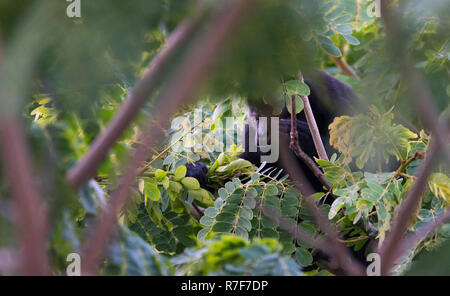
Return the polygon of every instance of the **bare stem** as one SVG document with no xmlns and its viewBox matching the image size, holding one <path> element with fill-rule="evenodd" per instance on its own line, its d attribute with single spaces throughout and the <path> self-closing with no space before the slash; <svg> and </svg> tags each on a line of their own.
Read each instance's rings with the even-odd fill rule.
<svg viewBox="0 0 450 296">
<path fill-rule="evenodd" d="M 335 57 L 331 55 L 328 55 L 329 57 L 336 65 L 341 71 L 344 75 L 348 76 L 352 76 L 356 78 L 358 80 L 360 80 L 360 78 L 353 68 L 349 65 L 343 56 L 339 57 Z"/>
<path fill-rule="evenodd" d="M 381 247 L 379 252 L 382 260 L 381 270 L 382 274 L 389 274 L 392 267 L 401 254 L 401 248 L 405 234 L 417 208 L 418 208 L 433 168 L 438 152 L 443 152 L 446 158 L 447 162 L 450 161 L 450 153 L 448 149 L 448 142 L 449 130 L 445 123 L 440 123 L 438 113 L 434 105 L 431 93 L 420 74 L 416 70 L 412 59 L 402 40 L 405 35 L 402 26 L 398 23 L 398 19 L 395 14 L 390 8 L 392 1 L 386 0 L 381 2 L 381 14 L 386 26 L 388 39 L 393 53 L 396 53 L 395 57 L 399 60 L 400 71 L 404 78 L 408 83 L 408 90 L 416 105 L 425 123 L 433 131 L 433 136 L 432 149 L 428 152 L 424 162 L 421 166 L 419 175 L 414 185 L 409 191 L 406 199 L 400 207 L 385 241 Z"/>
<path fill-rule="evenodd" d="M 328 157 L 322 141 L 312 109 L 309 100 L 310 99 L 306 96 L 300 96 L 304 103 L 304 110 L 307 122 L 313 139 L 314 144 L 318 154 L 319 158 L 324 160 L 328 160 Z M 299 80 L 304 83 L 304 79 L 302 74 L 300 72 L 299 76 Z"/>
<path fill-rule="evenodd" d="M 427 186 L 428 180 L 432 172 L 436 151 L 430 150 L 420 168 L 420 172 L 418 177 L 412 188 L 409 191 L 403 203 L 400 204 L 398 211 L 394 218 L 391 228 L 384 242 L 380 248 L 379 253 L 382 261 L 381 264 L 381 270 L 382 274 L 387 275 L 390 271 L 397 258 L 401 255 L 400 250 L 404 236 L 421 201 Z"/>
<path fill-rule="evenodd" d="M 309 157 L 301 148 L 299 144 L 296 121 L 295 112 L 291 112 L 291 121 L 290 144 L 290 148 L 309 168 L 313 173 L 316 178 L 320 181 L 322 185 L 326 187 L 328 191 L 332 190 L 332 185 L 314 161 L 314 160 Z M 291 110 L 295 110 L 295 95 L 291 95 Z"/>
</svg>

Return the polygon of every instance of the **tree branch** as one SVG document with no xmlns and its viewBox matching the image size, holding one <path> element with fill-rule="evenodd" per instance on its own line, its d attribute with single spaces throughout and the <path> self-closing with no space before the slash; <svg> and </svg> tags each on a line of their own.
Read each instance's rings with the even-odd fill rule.
<svg viewBox="0 0 450 296">
<path fill-rule="evenodd" d="M 440 214 L 437 218 L 423 226 L 415 232 L 407 237 L 403 242 L 399 252 L 399 254 L 403 254 L 410 249 L 415 246 L 427 237 L 431 232 L 435 231 L 439 228 L 444 224 L 450 221 L 450 209 L 447 208 L 444 212 Z"/>
<path fill-rule="evenodd" d="M 249 11 L 250 5 L 254 0 L 228 1 L 211 17 L 211 23 L 205 26 L 205 31 L 193 43 L 177 70 L 161 92 L 157 100 L 158 104 L 156 119 L 157 126 L 149 122 L 142 143 L 138 148 L 133 160 L 120 181 L 118 186 L 111 194 L 111 201 L 105 212 L 92 231 L 84 247 L 82 268 L 84 274 L 92 274 L 101 260 L 105 251 L 115 224 L 117 215 L 128 199 L 130 187 L 135 183 L 135 179 L 139 166 L 151 155 L 150 148 L 161 135 L 160 125 L 170 117 L 180 103 L 192 99 L 200 84 L 208 75 L 215 62 L 218 52 L 224 48 L 237 25 Z"/>
<path fill-rule="evenodd" d="M 297 130 L 295 113 L 291 111 L 291 122 L 290 143 L 290 147 L 293 152 L 307 165 L 314 175 L 328 191 L 332 191 L 332 185 L 314 161 L 314 160 L 309 157 L 301 148 L 298 141 L 299 141 L 298 136 Z M 295 110 L 295 95 L 291 95 L 291 105 L 292 109 L 290 110 Z"/>
<path fill-rule="evenodd" d="M 358 80 L 360 80 L 360 78 L 353 68 L 350 66 L 344 58 L 343 56 L 339 57 L 335 57 L 329 54 L 328 55 L 329 57 L 341 71 L 344 75 L 348 76 L 352 76 L 356 78 Z"/>
<path fill-rule="evenodd" d="M 433 148 L 431 148 L 420 168 L 420 172 L 417 180 L 409 191 L 404 201 L 399 205 L 397 214 L 395 216 L 392 224 L 391 229 L 388 233 L 386 238 L 379 250 L 379 252 L 381 259 L 381 274 L 388 275 L 394 263 L 401 254 L 399 249 L 402 244 L 402 241 L 415 213 L 419 206 L 428 183 L 428 179 L 432 172 L 436 153 Z"/>
<path fill-rule="evenodd" d="M 35 178 L 31 166 L 32 161 L 29 154 L 21 121 L 15 117 L 4 119 L 0 122 L 0 135 L 5 173 L 8 177 L 11 190 L 14 200 L 14 206 L 16 221 L 18 225 L 21 245 L 19 257 L 20 259 L 20 268 L 23 274 L 28 275 L 50 275 L 50 270 L 47 251 L 47 236 L 48 228 L 46 203 L 42 200 L 35 182 Z"/>
<path fill-rule="evenodd" d="M 335 265 L 339 267 L 348 275 L 365 275 L 362 266 L 356 261 L 348 250 L 343 244 L 339 242 L 338 235 L 336 231 L 322 211 L 317 206 L 310 196 L 314 193 L 310 185 L 304 176 L 304 174 L 294 165 L 295 161 L 286 147 L 281 146 L 280 154 L 283 165 L 299 191 L 303 200 L 305 201 L 306 205 L 311 212 L 323 232 L 327 236 L 330 245 L 329 249 L 331 253 L 330 259 L 335 261 Z"/>
</svg>

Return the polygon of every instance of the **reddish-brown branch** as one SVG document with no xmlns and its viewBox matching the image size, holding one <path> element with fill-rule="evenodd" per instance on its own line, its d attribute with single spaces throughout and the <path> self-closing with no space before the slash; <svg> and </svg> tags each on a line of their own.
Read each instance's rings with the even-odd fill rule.
<svg viewBox="0 0 450 296">
<path fill-rule="evenodd" d="M 154 122 L 161 126 L 172 115 L 181 102 L 188 102 L 199 88 L 201 82 L 206 79 L 216 59 L 218 52 L 224 48 L 237 25 L 249 11 L 250 5 L 254 0 L 245 0 L 243 1 L 229 1 L 211 18 L 212 23 L 208 24 L 202 35 L 195 41 L 184 58 L 179 67 L 160 94 L 157 101 L 158 112 Z M 134 184 L 138 169 L 141 165 L 150 155 L 150 148 L 161 135 L 160 126 L 148 125 L 144 138 L 130 165 L 121 179 L 118 188 L 111 193 L 111 202 L 91 233 L 84 247 L 82 269 L 84 274 L 92 274 L 103 257 L 116 221 L 117 215 L 128 199 L 130 187 Z"/>
<path fill-rule="evenodd" d="M 298 136 L 297 130 L 295 113 L 291 111 L 291 121 L 290 144 L 290 148 L 309 168 L 313 172 L 314 176 L 318 179 L 325 188 L 330 191 L 332 189 L 332 185 L 314 161 L 314 160 L 309 157 L 301 148 L 298 141 L 299 141 Z M 291 106 L 293 109 L 290 110 L 295 110 L 295 95 L 292 95 L 291 100 Z"/>
<path fill-rule="evenodd" d="M 21 244 L 20 257 L 20 264 L 21 272 L 26 275 L 50 275 L 50 270 L 47 251 L 47 233 L 48 229 L 46 205 L 40 195 L 32 169 L 31 164 L 31 159 L 29 154 L 21 121 L 15 117 L 3 119 L 0 124 L 0 135 L 5 173 L 8 178 L 14 202 L 15 217 L 19 230 L 19 235 Z"/>
<path fill-rule="evenodd" d="M 336 65 L 341 71 L 344 75 L 348 76 L 352 76 L 356 78 L 358 80 L 360 80 L 360 78 L 353 68 L 349 65 L 343 56 L 339 57 L 335 57 L 331 55 L 328 55 L 330 58 Z"/>
<path fill-rule="evenodd" d="M 161 52 L 156 55 L 152 60 L 143 76 L 129 93 L 122 107 L 110 122 L 108 126 L 92 144 L 86 156 L 69 171 L 67 175 L 67 179 L 74 188 L 78 188 L 88 180 L 94 176 L 98 168 L 104 160 L 108 152 L 117 141 L 123 132 L 125 131 L 144 105 L 150 95 L 160 83 L 163 76 L 167 70 L 170 61 L 174 54 L 193 34 L 196 25 L 196 21 L 186 21 L 180 25 L 171 35 Z"/>
<path fill-rule="evenodd" d="M 310 196 L 314 193 L 310 185 L 304 176 L 304 174 L 294 164 L 296 163 L 287 147 L 280 147 L 281 151 L 280 152 L 282 163 L 287 172 L 294 183 L 306 205 L 311 212 L 321 229 L 328 239 L 329 245 L 329 253 L 331 261 L 331 265 L 334 265 L 336 269 L 341 269 L 346 275 L 364 275 L 364 271 L 361 265 L 355 260 L 351 254 L 343 244 L 339 242 L 338 234 L 322 211 L 317 206 Z"/>
<path fill-rule="evenodd" d="M 308 96 L 302 96 L 304 95 L 300 96 L 304 104 L 304 111 L 305 115 L 311 134 L 317 152 L 320 159 L 327 160 L 328 160 L 328 157 L 322 141 L 318 127 L 310 104 Z M 300 72 L 299 76 L 299 80 L 304 83 L 304 79 L 302 74 Z"/>
<path fill-rule="evenodd" d="M 428 183 L 428 179 L 432 173 L 436 152 L 431 149 L 427 154 L 425 159 L 420 168 L 420 172 L 418 177 L 412 188 L 409 191 L 403 203 L 400 204 L 398 211 L 394 218 L 391 228 L 384 242 L 380 248 L 379 252 L 381 259 L 381 273 L 387 276 L 396 260 L 400 255 L 400 247 L 404 238 L 404 237 L 419 206 Z"/>
</svg>

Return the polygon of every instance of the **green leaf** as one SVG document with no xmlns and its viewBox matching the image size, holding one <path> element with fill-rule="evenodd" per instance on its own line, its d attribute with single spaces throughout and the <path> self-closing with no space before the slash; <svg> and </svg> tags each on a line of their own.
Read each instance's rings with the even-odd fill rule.
<svg viewBox="0 0 450 296">
<path fill-rule="evenodd" d="M 176 193 L 181 193 L 182 189 L 182 185 L 178 182 L 173 181 L 169 181 L 169 190 L 170 190 Z"/>
<path fill-rule="evenodd" d="M 161 182 L 163 186 L 166 190 L 169 189 L 170 185 L 170 181 L 168 177 L 166 175 L 162 180 Z"/>
<path fill-rule="evenodd" d="M 251 231 L 252 228 L 251 223 L 248 219 L 242 216 L 241 216 L 238 221 L 238 224 L 237 225 L 243 228 L 248 231 Z"/>
<path fill-rule="evenodd" d="M 236 218 L 236 214 L 235 213 L 227 212 L 222 212 L 216 216 L 216 221 L 219 222 L 224 222 L 233 223 Z"/>
<path fill-rule="evenodd" d="M 213 225 L 212 229 L 214 232 L 219 232 L 219 233 L 223 232 L 227 233 L 231 231 L 233 227 L 234 226 L 230 223 L 220 222 Z"/>
<path fill-rule="evenodd" d="M 210 207 L 205 210 L 204 215 L 212 218 L 216 217 L 219 211 L 217 211 L 219 210 L 213 207 Z"/>
<path fill-rule="evenodd" d="M 225 184 L 225 188 L 226 190 L 229 194 L 233 193 L 233 192 L 235 189 L 236 188 L 234 183 L 232 182 L 228 182 Z"/>
<path fill-rule="evenodd" d="M 350 35 L 352 33 L 353 29 L 353 23 L 345 23 L 347 24 L 343 24 L 336 27 L 337 32 L 341 34 L 342 35 Z"/>
<path fill-rule="evenodd" d="M 295 98 L 296 110 L 296 114 L 300 113 L 304 108 L 304 103 L 302 99 L 300 97 L 296 96 Z M 286 107 L 288 112 L 291 113 L 291 98 L 287 96 L 286 99 Z"/>
<path fill-rule="evenodd" d="M 331 206 L 330 210 L 328 214 L 328 217 L 330 220 L 334 218 L 339 211 L 343 206 L 345 202 L 345 197 L 340 197 L 336 199 L 335 199 L 332 205 Z"/>
<path fill-rule="evenodd" d="M 251 187 L 247 189 L 246 196 L 249 197 L 257 197 L 258 195 L 258 193 L 255 188 Z"/>
<path fill-rule="evenodd" d="M 207 226 L 212 226 L 214 223 L 214 219 L 210 217 L 206 216 L 204 216 L 199 220 L 200 224 Z"/>
<path fill-rule="evenodd" d="M 254 166 L 252 164 L 252 163 L 244 159 L 238 159 L 233 161 L 227 165 L 219 167 L 217 170 L 218 173 L 233 173 L 238 170 L 240 170 Z"/>
<path fill-rule="evenodd" d="M 175 170 L 174 176 L 174 180 L 176 181 L 180 181 L 186 176 L 187 170 L 186 166 L 182 165 Z"/>
<path fill-rule="evenodd" d="M 220 188 L 218 191 L 219 196 L 223 199 L 226 199 L 229 193 L 228 192 L 225 188 Z"/>
<path fill-rule="evenodd" d="M 265 195 L 278 195 L 278 189 L 276 185 L 270 184 L 268 185 L 267 186 L 265 190 Z"/>
<path fill-rule="evenodd" d="M 202 188 L 194 190 L 190 190 L 188 191 L 189 195 L 190 195 L 203 206 L 209 207 L 214 205 L 214 200 L 212 194 L 208 191 Z"/>
<path fill-rule="evenodd" d="M 161 195 L 160 191 L 157 186 L 154 183 L 147 181 L 144 184 L 144 193 L 147 201 L 147 198 L 151 200 L 152 201 L 158 201 L 161 199 Z"/>
<path fill-rule="evenodd" d="M 432 174 L 430 179 L 428 183 L 430 190 L 436 197 L 441 198 L 448 204 L 446 205 L 450 205 L 450 177 L 442 173 L 435 173 L 433 174 Z"/>
<path fill-rule="evenodd" d="M 321 35 L 319 35 L 318 38 L 318 40 L 321 46 L 326 52 L 335 57 L 339 57 L 343 55 L 342 54 L 339 48 L 335 46 L 331 39 L 329 37 Z"/>
<path fill-rule="evenodd" d="M 166 177 L 167 173 L 166 171 L 159 169 L 158 168 L 155 172 L 155 177 L 157 181 L 161 181 Z"/>
<path fill-rule="evenodd" d="M 361 114 L 353 117 L 347 116 L 336 117 L 330 125 L 330 144 L 345 155 L 344 162 L 348 163 L 355 157 L 358 168 L 362 168 L 369 160 L 373 159 L 379 162 L 383 160 L 387 163 L 390 155 L 394 156 L 399 160 L 405 160 L 411 148 L 410 139 L 417 138 L 417 135 L 401 125 L 392 124 L 393 114 L 391 110 L 381 114 L 375 106 L 371 106 L 368 114 Z M 384 157 L 379 160 L 379 156 Z"/>
</svg>

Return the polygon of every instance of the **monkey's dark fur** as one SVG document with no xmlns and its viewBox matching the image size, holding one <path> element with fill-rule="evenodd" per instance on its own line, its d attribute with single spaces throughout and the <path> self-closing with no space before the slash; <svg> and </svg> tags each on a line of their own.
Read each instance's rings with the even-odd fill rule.
<svg viewBox="0 0 450 296">
<path fill-rule="evenodd" d="M 348 115 L 352 115 L 359 111 L 365 110 L 357 97 L 349 87 L 335 78 L 321 71 L 312 74 L 305 82 L 309 86 L 311 91 L 309 99 L 314 116 L 324 145 L 328 155 L 336 152 L 329 144 L 329 132 L 328 128 L 336 116 Z M 299 144 L 303 151 L 311 158 L 318 156 L 304 112 L 303 111 L 296 115 L 296 122 Z M 249 141 L 259 140 L 249 138 L 249 125 L 247 124 L 245 128 L 245 139 L 244 152 L 238 157 L 248 160 L 256 166 L 260 166 L 262 153 L 258 147 L 256 142 L 257 152 L 249 152 Z M 207 165 L 200 161 L 193 164 L 187 165 L 187 175 L 198 179 L 202 187 L 206 188 L 207 181 Z M 274 116 L 272 106 L 263 104 L 259 101 L 250 99 L 249 104 L 250 116 L 257 118 L 262 117 L 270 117 Z M 291 123 L 290 114 L 285 107 L 279 117 L 279 122 L 280 136 L 285 135 L 284 139 L 289 139 L 291 128 Z M 303 171 L 305 176 L 311 185 L 313 189 L 317 192 L 323 191 L 323 187 L 310 170 L 301 159 L 297 158 L 297 164 Z M 314 256 L 316 262 L 326 260 L 326 256 L 320 252 Z M 355 254 L 360 261 L 364 263 L 365 254 L 362 251 Z M 267 166 L 281 168 L 281 161 L 275 162 Z M 280 145 L 289 145 L 289 142 L 280 142 Z"/>
</svg>

